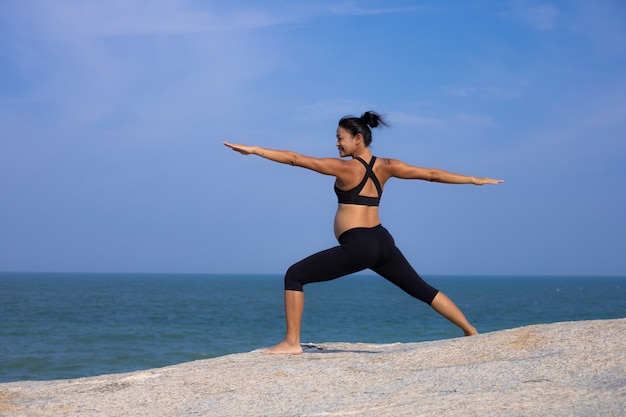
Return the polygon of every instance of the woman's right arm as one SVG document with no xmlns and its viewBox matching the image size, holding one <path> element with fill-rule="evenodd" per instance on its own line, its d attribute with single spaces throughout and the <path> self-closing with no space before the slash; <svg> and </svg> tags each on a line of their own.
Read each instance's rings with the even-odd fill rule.
<svg viewBox="0 0 626 417">
<path fill-rule="evenodd" d="M 344 172 L 348 171 L 347 162 L 337 158 L 316 158 L 296 153 L 296 152 L 285 150 L 276 150 L 259 147 L 240 144 L 232 144 L 227 142 L 223 142 L 224 145 L 244 155 L 254 154 L 275 162 L 306 168 L 322 174 L 336 176 L 341 176 Z"/>
</svg>

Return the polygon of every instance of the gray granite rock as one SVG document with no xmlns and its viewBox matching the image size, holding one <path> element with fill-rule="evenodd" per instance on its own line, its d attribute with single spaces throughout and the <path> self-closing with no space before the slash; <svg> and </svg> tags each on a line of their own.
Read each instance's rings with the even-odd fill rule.
<svg viewBox="0 0 626 417">
<path fill-rule="evenodd" d="M 104 417 L 215 416 L 377 416 L 624 416 L 626 407 L 626 319 L 568 322 L 530 326 L 471 337 L 419 343 L 377 345 L 373 344 L 324 343 L 306 346 L 301 356 L 267 356 L 257 351 L 192 362 L 153 370 L 60 381 L 19 382 L 0 384 L 0 415 L 8 417 L 25 416 L 100 416 Z"/>
</svg>

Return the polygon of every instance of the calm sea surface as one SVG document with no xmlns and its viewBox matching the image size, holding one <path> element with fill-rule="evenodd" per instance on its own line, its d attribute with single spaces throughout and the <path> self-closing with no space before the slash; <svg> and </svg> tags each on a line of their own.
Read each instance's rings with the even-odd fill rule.
<svg viewBox="0 0 626 417">
<path fill-rule="evenodd" d="M 273 345 L 281 340 L 284 334 L 282 275 L 200 275 L 0 273 L 0 382 L 73 378 L 154 368 L 189 361 L 248 351 Z M 539 323 L 626 317 L 626 277 L 531 277 L 425 276 L 426 280 L 452 298 L 481 333 Z M 305 286 L 306 302 L 301 341 L 316 343 L 335 341 L 381 343 L 427 341 L 461 336 L 461 332 L 425 305 L 407 295 L 381 278 L 368 275 L 354 275 L 334 281 Z"/>
</svg>

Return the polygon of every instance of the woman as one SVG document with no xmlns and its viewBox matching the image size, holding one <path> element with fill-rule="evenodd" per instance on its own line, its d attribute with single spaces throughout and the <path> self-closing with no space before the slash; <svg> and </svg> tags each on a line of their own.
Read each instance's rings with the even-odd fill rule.
<svg viewBox="0 0 626 417">
<path fill-rule="evenodd" d="M 341 158 L 352 157 L 348 160 L 337 158 L 315 158 L 288 151 L 284 151 L 224 142 L 224 145 L 244 155 L 254 154 L 276 162 L 302 167 L 327 175 L 336 176 L 335 191 L 338 197 L 338 206 L 334 223 L 334 231 L 340 245 L 313 255 L 291 266 L 285 276 L 285 289 L 286 337 L 281 343 L 264 351 L 273 354 L 300 354 L 302 350 L 300 343 L 300 332 L 304 303 L 303 284 L 330 280 L 369 268 L 399 287 L 410 295 L 428 304 L 435 310 L 463 330 L 466 337 L 478 333 L 456 305 L 445 295 L 425 282 L 410 265 L 396 246 L 392 237 L 381 224 L 378 213 L 378 207 L 385 183 L 391 178 L 417 179 L 454 184 L 496 184 L 503 181 L 456 174 L 442 170 L 412 166 L 398 160 L 374 157 L 369 148 L 372 139 L 371 128 L 387 124 L 377 113 L 369 111 L 358 117 L 346 116 L 339 121 L 336 144 Z"/>
</svg>

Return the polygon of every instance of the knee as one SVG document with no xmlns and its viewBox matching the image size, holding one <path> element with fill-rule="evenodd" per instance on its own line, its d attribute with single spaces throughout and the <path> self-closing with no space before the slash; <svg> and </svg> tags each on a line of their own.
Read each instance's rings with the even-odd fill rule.
<svg viewBox="0 0 626 417">
<path fill-rule="evenodd" d="M 440 293 L 439 291 L 431 287 L 432 288 L 425 297 L 423 301 L 430 306 L 432 306 L 432 304 L 437 295 Z"/>
<path fill-rule="evenodd" d="M 431 306 L 435 298 L 440 291 L 423 281 L 414 291 L 412 295 L 416 298 L 430 306 Z"/>
<path fill-rule="evenodd" d="M 303 286 L 305 282 L 302 269 L 300 268 L 298 264 L 293 264 L 287 271 L 285 275 L 284 282 L 284 290 L 303 291 Z"/>
</svg>

